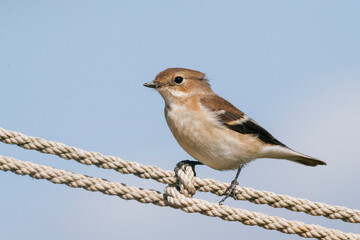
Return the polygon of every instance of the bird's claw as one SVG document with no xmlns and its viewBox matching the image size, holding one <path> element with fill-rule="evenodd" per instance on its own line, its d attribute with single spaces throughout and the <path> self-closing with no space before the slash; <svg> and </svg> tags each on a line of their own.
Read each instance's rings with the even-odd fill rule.
<svg viewBox="0 0 360 240">
<path fill-rule="evenodd" d="M 175 172 L 182 167 L 182 166 L 187 165 L 191 166 L 194 173 L 194 176 L 196 176 L 195 167 L 197 165 L 204 165 L 201 162 L 197 161 L 188 160 L 184 160 L 179 162 L 178 162 L 174 170 Z"/>
<path fill-rule="evenodd" d="M 229 186 L 225 191 L 223 195 L 225 195 L 225 196 L 219 203 L 221 206 L 222 204 L 226 199 L 230 197 L 230 196 L 235 197 L 235 192 L 234 192 L 236 188 L 239 184 L 237 180 L 238 179 L 234 179 Z"/>
</svg>

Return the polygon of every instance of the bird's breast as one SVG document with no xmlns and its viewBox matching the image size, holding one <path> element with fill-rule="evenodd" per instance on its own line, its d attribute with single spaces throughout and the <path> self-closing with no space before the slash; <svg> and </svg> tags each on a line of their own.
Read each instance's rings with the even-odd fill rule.
<svg viewBox="0 0 360 240">
<path fill-rule="evenodd" d="M 227 128 L 218 121 L 214 115 L 201 108 L 192 107 L 185 104 L 178 105 L 173 104 L 165 108 L 165 115 L 167 123 L 176 140 L 182 148 L 197 160 L 215 169 L 221 170 L 237 168 L 240 164 L 244 164 L 255 158 L 252 153 L 251 147 L 247 141 L 239 134 Z"/>
</svg>

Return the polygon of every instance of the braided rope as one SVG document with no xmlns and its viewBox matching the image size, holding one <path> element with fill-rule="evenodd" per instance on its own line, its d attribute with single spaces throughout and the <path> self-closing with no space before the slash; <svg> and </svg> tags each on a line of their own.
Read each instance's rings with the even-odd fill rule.
<svg viewBox="0 0 360 240">
<path fill-rule="evenodd" d="M 78 148 L 66 146 L 65 144 L 53 141 L 49 141 L 36 137 L 29 137 L 24 134 L 7 130 L 0 128 L 0 141 L 9 144 L 17 145 L 23 148 L 38 151 L 44 153 L 56 155 L 67 160 L 72 159 L 80 163 L 88 165 L 94 165 L 101 168 L 108 169 L 112 169 L 118 172 L 126 174 L 133 174 L 141 178 L 152 179 L 165 184 L 176 184 L 176 179 L 173 171 L 167 171 L 155 166 L 144 165 L 136 162 L 126 161 L 118 157 L 110 156 L 104 156 L 103 154 L 95 152 L 89 152 Z M 235 188 L 235 200 L 246 200 L 258 204 L 266 204 L 272 207 L 279 208 L 285 208 L 292 211 L 301 212 L 315 216 L 322 216 L 332 219 L 340 219 L 346 222 L 355 223 L 360 223 L 360 211 L 340 206 L 334 206 L 323 203 L 313 202 L 306 199 L 296 198 L 286 195 L 276 194 L 272 192 L 260 191 L 251 188 L 241 187 Z M 186 187 L 189 182 L 193 182 L 194 186 L 198 191 L 209 192 L 222 196 L 230 184 L 211 179 L 202 179 L 194 176 L 194 181 L 187 181 Z M 190 190 L 189 195 L 192 192 L 195 190 Z"/>
<path fill-rule="evenodd" d="M 226 206 L 208 202 L 204 200 L 191 198 L 187 197 L 179 192 L 173 184 L 165 188 L 165 195 L 155 190 L 148 190 L 127 186 L 123 184 L 115 182 L 110 182 L 100 178 L 93 178 L 80 174 L 74 174 L 68 171 L 57 169 L 51 167 L 30 162 L 24 162 L 17 159 L 3 156 L 0 155 L 0 170 L 6 171 L 10 171 L 19 175 L 26 175 L 38 179 L 44 179 L 57 184 L 65 184 L 68 186 L 76 188 L 82 188 L 89 191 L 97 191 L 109 195 L 114 195 L 127 200 L 135 200 L 144 203 L 151 203 L 160 206 L 167 206 L 180 209 L 185 212 L 194 213 L 196 212 L 207 216 L 218 217 L 228 221 L 237 221 L 247 225 L 256 225 L 271 230 L 275 230 L 289 234 L 296 234 L 303 237 L 331 240 L 334 239 L 360 239 L 360 234 L 348 233 L 344 233 L 338 230 L 326 228 L 318 225 L 308 224 L 296 221 L 289 221 L 280 217 L 268 216 L 264 214 Z M 186 172 L 190 169 L 185 166 L 182 171 Z"/>
<path fill-rule="evenodd" d="M 187 197 L 191 197 L 196 193 L 196 189 L 194 185 L 194 178 L 195 176 L 194 165 L 191 166 L 189 163 L 184 163 L 187 161 L 182 161 L 184 162 L 179 162 L 176 166 L 174 170 L 175 174 L 177 180 L 175 185 L 178 186 L 179 190 L 183 195 Z"/>
<path fill-rule="evenodd" d="M 65 145 L 65 144 L 53 141 L 49 141 L 36 137 L 30 137 L 20 133 L 7 130 L 0 128 L 0 141 L 8 144 L 17 145 L 25 149 L 38 151 L 43 153 L 56 155 L 64 159 L 68 160 L 72 159 L 80 163 L 87 165 L 94 165 L 101 168 L 107 169 L 111 169 L 124 174 L 133 174 L 141 178 L 149 179 L 153 179 L 161 183 L 168 184 L 172 184 L 176 181 L 173 171 L 165 171 L 155 166 L 143 165 L 136 162 L 126 161 L 118 157 L 112 156 L 105 156 L 100 153 L 91 151 L 87 151 L 77 148 Z"/>
<path fill-rule="evenodd" d="M 23 148 L 38 151 L 44 153 L 56 155 L 67 160 L 72 159 L 87 165 L 94 165 L 106 169 L 112 169 L 124 174 L 133 174 L 141 178 L 152 179 L 165 184 L 176 184 L 176 179 L 173 171 L 167 171 L 155 166 L 142 165 L 136 162 L 126 161 L 118 157 L 110 156 L 105 156 L 100 153 L 94 152 L 89 152 L 78 148 L 67 146 L 65 144 L 53 141 L 48 141 L 40 138 L 27 136 L 21 133 L 7 130 L 0 128 L 0 141 L 9 144 L 17 145 Z M 322 203 L 310 201 L 306 199 L 296 198 L 290 196 L 277 194 L 265 191 L 259 191 L 251 188 L 241 187 L 235 188 L 235 200 L 246 200 L 258 204 L 266 204 L 272 207 L 279 208 L 285 208 L 292 211 L 299 212 L 303 212 L 310 215 L 321 216 L 332 219 L 340 219 L 343 221 L 353 223 L 360 223 L 360 211 L 340 206 L 334 206 Z M 229 184 L 211 179 L 202 179 L 194 176 L 192 180 L 183 180 L 187 182 L 183 186 L 182 193 L 191 182 L 197 191 L 210 192 L 220 196 L 224 194 Z M 194 189 L 190 189 L 188 193 L 184 193 L 188 196 L 194 195 Z"/>
</svg>

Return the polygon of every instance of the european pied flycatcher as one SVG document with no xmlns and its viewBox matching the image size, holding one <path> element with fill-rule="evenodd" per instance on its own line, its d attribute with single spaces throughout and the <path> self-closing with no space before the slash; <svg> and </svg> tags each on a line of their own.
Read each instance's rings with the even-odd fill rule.
<svg viewBox="0 0 360 240">
<path fill-rule="evenodd" d="M 165 101 L 165 115 L 167 123 L 173 135 L 182 148 L 194 158 L 200 162 L 214 169 L 223 170 L 238 169 L 236 176 L 229 188 L 228 187 L 227 195 L 224 200 L 229 196 L 237 184 L 237 179 L 241 169 L 244 165 L 257 158 L 266 158 L 285 159 L 305 165 L 309 166 L 326 165 L 326 163 L 314 158 L 295 151 L 291 149 L 276 139 L 272 135 L 244 113 L 229 102 L 212 91 L 204 73 L 193 70 L 181 68 L 168 68 L 158 74 L 153 82 L 144 83 L 144 86 L 156 89 L 161 95 Z"/>
</svg>

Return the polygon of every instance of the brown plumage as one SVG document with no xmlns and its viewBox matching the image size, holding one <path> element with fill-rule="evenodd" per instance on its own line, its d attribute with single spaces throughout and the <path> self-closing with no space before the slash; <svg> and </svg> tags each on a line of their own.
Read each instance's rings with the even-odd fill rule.
<svg viewBox="0 0 360 240">
<path fill-rule="evenodd" d="M 155 88 L 161 94 L 165 101 L 166 105 L 165 113 L 168 124 L 172 132 L 179 143 L 186 151 L 196 159 L 205 164 L 216 169 L 230 169 L 237 168 L 257 158 L 269 158 L 286 159 L 309 166 L 325 165 L 326 163 L 317 159 L 297 152 L 289 148 L 274 137 L 267 131 L 243 112 L 235 107 L 229 102 L 216 94 L 212 91 L 204 73 L 193 70 L 181 68 L 169 68 L 158 74 L 153 82 L 144 84 L 146 86 Z"/>
</svg>

